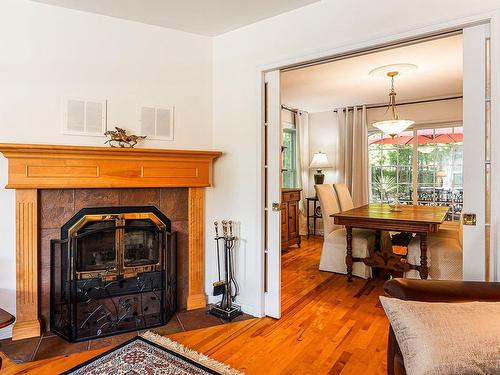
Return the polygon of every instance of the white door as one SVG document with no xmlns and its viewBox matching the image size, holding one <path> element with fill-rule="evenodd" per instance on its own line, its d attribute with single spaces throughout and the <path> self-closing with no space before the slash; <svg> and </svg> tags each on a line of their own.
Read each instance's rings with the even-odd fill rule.
<svg viewBox="0 0 500 375">
<path fill-rule="evenodd" d="M 265 199 L 264 218 L 266 236 L 265 240 L 264 253 L 265 270 L 264 274 L 265 296 L 265 315 L 280 319 L 281 312 L 281 209 L 281 128 L 280 71 L 276 70 L 265 74 L 264 80 L 265 84 L 264 123 L 264 143 L 265 147 L 264 154 L 264 182 L 266 191 L 264 195 Z"/>
<path fill-rule="evenodd" d="M 463 262 L 464 280 L 485 280 L 487 266 L 486 264 L 488 250 L 485 233 L 485 226 L 489 220 L 486 216 L 486 188 L 485 184 L 489 158 L 486 154 L 486 128 L 488 119 L 486 110 L 489 100 L 487 89 L 487 54 L 486 48 L 489 29 L 489 25 L 479 25 L 463 29 L 463 130 L 464 136 L 463 159 L 463 201 L 463 214 L 475 214 L 476 218 L 475 225 L 464 225 L 463 238 Z"/>
</svg>

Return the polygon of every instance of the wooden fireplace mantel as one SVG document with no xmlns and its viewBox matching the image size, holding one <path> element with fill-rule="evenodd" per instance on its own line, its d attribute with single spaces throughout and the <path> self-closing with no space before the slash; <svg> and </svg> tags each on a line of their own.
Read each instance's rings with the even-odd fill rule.
<svg viewBox="0 0 500 375">
<path fill-rule="evenodd" d="M 204 188 L 212 185 L 212 173 L 213 161 L 223 153 L 216 151 L 138 149 L 74 146 L 20 144 L 0 144 L 0 151 L 8 160 L 8 182 L 6 188 L 16 189 L 16 322 L 13 329 L 13 340 L 40 336 L 39 301 L 40 287 L 38 273 L 39 246 L 38 209 L 38 189 L 87 188 L 147 188 L 188 187 L 188 227 L 189 233 L 188 270 L 188 292 L 187 309 L 193 309 L 206 306 L 206 297 L 204 287 Z"/>
<path fill-rule="evenodd" d="M 212 184 L 212 164 L 214 159 L 220 156 L 221 152 L 213 151 L 141 149 L 98 147 L 50 145 L 15 144 L 0 144 L 0 151 L 9 160 L 7 188 L 17 189 L 84 188 L 122 188 L 161 187 L 206 187 Z"/>
</svg>

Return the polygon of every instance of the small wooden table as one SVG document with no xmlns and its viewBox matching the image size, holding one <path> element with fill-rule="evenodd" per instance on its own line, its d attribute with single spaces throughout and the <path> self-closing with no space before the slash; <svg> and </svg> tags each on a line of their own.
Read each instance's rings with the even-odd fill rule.
<svg viewBox="0 0 500 375">
<path fill-rule="evenodd" d="M 306 198 L 307 206 L 307 239 L 311 238 L 310 237 L 310 220 L 312 217 L 313 221 L 313 234 L 315 237 L 316 233 L 316 220 L 322 218 L 321 214 L 321 210 L 318 197 L 314 196 L 316 197 L 308 197 Z M 310 211 L 310 203 L 313 202 L 313 211 L 311 215 Z"/>
<path fill-rule="evenodd" d="M 331 215 L 334 219 L 335 224 L 345 226 L 347 247 L 346 261 L 348 281 L 352 281 L 352 268 L 353 262 L 362 262 L 369 266 L 382 268 L 402 272 L 407 272 L 411 269 L 418 270 L 422 279 L 427 279 L 428 275 L 427 254 L 427 234 L 437 232 L 447 215 L 448 207 L 438 206 L 426 206 L 406 205 L 402 206 L 402 211 L 396 212 L 391 210 L 387 204 L 374 203 Z M 419 235 L 421 252 L 420 265 L 409 264 L 406 259 L 384 249 L 380 249 L 380 234 L 381 230 L 415 233 Z M 375 229 L 377 234 L 376 248 L 371 252 L 369 257 L 363 258 L 356 258 L 352 256 L 352 228 Z"/>
</svg>

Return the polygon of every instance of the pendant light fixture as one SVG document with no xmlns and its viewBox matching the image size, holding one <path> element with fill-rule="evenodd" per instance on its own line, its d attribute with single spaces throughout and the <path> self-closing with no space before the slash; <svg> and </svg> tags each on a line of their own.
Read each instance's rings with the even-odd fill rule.
<svg viewBox="0 0 500 375">
<path fill-rule="evenodd" d="M 400 118 L 396 107 L 396 92 L 394 88 L 394 78 L 399 75 L 401 71 L 405 72 L 415 70 L 417 65 L 409 64 L 397 64 L 395 65 L 389 65 L 374 69 L 370 73 L 371 76 L 383 73 L 391 79 L 391 89 L 389 93 L 389 103 L 385 114 L 390 113 L 390 118 L 373 123 L 373 126 L 379 129 L 393 138 L 402 132 L 414 123 L 414 120 L 402 119 Z"/>
</svg>

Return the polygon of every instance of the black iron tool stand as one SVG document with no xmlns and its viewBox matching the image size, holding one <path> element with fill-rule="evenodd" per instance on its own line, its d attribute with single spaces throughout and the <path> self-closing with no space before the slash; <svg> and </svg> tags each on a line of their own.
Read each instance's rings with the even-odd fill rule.
<svg viewBox="0 0 500 375">
<path fill-rule="evenodd" d="M 218 228 L 218 222 L 215 223 L 215 241 L 216 241 L 219 278 L 220 279 L 221 268 L 224 269 L 224 279 L 221 284 L 219 283 L 214 284 L 214 295 L 222 294 L 222 298 L 220 302 L 214 305 L 209 309 L 209 313 L 222 319 L 230 321 L 242 314 L 241 307 L 233 303 L 239 292 L 239 288 L 234 276 L 233 263 L 234 258 L 233 251 L 236 239 L 233 233 L 233 222 L 224 220 L 222 223 L 223 235 L 219 237 Z M 223 240 L 223 267 L 221 265 L 219 251 L 219 241 Z"/>
</svg>

